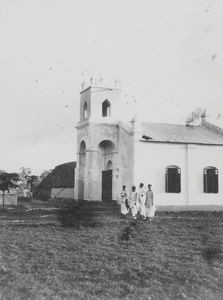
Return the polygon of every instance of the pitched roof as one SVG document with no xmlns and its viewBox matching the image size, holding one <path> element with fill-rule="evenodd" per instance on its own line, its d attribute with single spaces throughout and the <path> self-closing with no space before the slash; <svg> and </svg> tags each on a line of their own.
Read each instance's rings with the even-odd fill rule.
<svg viewBox="0 0 223 300">
<path fill-rule="evenodd" d="M 184 125 L 173 124 L 153 123 L 141 123 L 142 129 L 142 136 L 144 136 L 144 141 L 153 142 L 163 142 L 174 143 L 197 144 L 202 144 L 223 145 L 223 135 L 215 132 L 201 125 L 197 126 L 190 126 L 188 127 Z"/>
<path fill-rule="evenodd" d="M 70 162 L 66 163 L 56 166 L 50 174 L 40 182 L 39 187 L 59 188 L 73 188 L 74 186 L 74 175 L 76 164 L 76 162 Z"/>
</svg>

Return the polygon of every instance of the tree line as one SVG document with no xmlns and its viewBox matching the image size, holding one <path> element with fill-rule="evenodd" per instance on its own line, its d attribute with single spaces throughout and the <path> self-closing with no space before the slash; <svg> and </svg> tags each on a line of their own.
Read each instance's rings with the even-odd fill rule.
<svg viewBox="0 0 223 300">
<path fill-rule="evenodd" d="M 34 186 L 40 183 L 51 171 L 44 170 L 41 174 L 42 175 L 38 176 L 33 174 L 30 168 L 28 168 L 22 167 L 20 172 L 18 173 L 13 172 L 11 173 L 4 170 L 0 170 L 0 191 L 2 192 L 3 198 L 3 207 L 5 203 L 5 194 L 11 192 L 9 191 L 14 190 L 21 189 L 23 192 L 25 189 L 30 192 L 31 196 L 33 191 Z"/>
</svg>

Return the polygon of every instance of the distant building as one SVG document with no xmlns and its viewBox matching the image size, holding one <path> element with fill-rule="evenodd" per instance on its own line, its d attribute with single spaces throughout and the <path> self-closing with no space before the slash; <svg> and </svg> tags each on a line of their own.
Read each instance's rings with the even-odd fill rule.
<svg viewBox="0 0 223 300">
<path fill-rule="evenodd" d="M 34 194 L 34 198 L 42 200 L 45 200 L 59 198 L 68 198 L 73 199 L 74 197 L 74 175 L 76 164 L 76 162 L 69 162 L 57 166 L 53 169 L 51 173 L 46 176 L 37 186 L 35 189 Z"/>
<path fill-rule="evenodd" d="M 14 190 L 12 190 L 8 192 L 6 191 L 4 194 L 4 196 L 2 191 L 0 191 L 0 205 L 15 206 L 17 206 L 17 200 L 18 196 L 16 191 Z"/>
<path fill-rule="evenodd" d="M 178 206 L 179 208 L 191 206 L 210 206 L 223 205 L 223 130 L 207 122 L 203 114 L 200 125 L 194 126 L 178 125 L 174 124 L 142 123 L 135 118 L 128 122 L 121 121 L 125 111 L 121 111 L 120 106 L 121 88 L 110 88 L 95 86 L 89 86 L 80 92 L 80 120 L 77 126 L 77 163 L 75 179 L 75 199 L 83 199 L 91 201 L 107 201 L 114 200 L 118 201 L 122 185 L 126 185 L 129 191 L 132 185 L 138 186 L 141 181 L 146 185 L 150 183 L 153 187 L 155 195 L 155 201 L 158 206 Z"/>
</svg>

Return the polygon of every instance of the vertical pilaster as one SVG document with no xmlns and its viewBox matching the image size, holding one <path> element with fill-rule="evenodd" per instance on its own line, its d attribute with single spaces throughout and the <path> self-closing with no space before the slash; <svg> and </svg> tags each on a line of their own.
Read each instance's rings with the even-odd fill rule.
<svg viewBox="0 0 223 300">
<path fill-rule="evenodd" d="M 86 173 L 85 180 L 85 200 L 92 201 L 101 201 L 101 176 L 100 163 L 98 160 L 98 149 L 94 148 L 92 148 L 86 150 L 86 164 L 85 175 Z"/>
<path fill-rule="evenodd" d="M 137 157 L 140 158 L 140 153 L 138 153 L 138 145 L 139 145 L 142 133 L 141 123 L 136 115 L 131 121 L 131 135 L 132 153 L 132 165 L 131 163 L 132 179 L 133 180 L 132 184 L 137 185 L 139 184 L 139 177 L 138 179 L 139 174 L 138 173 L 138 169 L 136 165 L 137 163 L 136 159 Z"/>
<path fill-rule="evenodd" d="M 74 199 L 77 200 L 78 200 L 78 196 L 79 182 L 79 155 L 77 152 L 76 159 L 76 165 L 74 179 L 75 177 L 74 188 Z"/>
</svg>

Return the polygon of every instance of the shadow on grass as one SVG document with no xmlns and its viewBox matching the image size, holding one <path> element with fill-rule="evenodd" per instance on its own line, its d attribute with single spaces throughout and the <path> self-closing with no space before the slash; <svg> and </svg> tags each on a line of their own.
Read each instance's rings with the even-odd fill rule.
<svg viewBox="0 0 223 300">
<path fill-rule="evenodd" d="M 218 245 L 214 246 L 213 244 L 213 246 L 205 247 L 202 251 L 202 255 L 203 259 L 204 259 L 210 264 L 217 260 L 218 261 L 222 261 L 223 259 L 223 255 L 221 247 Z"/>
<path fill-rule="evenodd" d="M 223 252 L 221 247 L 222 246 L 215 242 L 214 244 L 210 244 L 209 240 L 208 235 L 204 234 L 202 238 L 202 243 L 204 247 L 202 250 L 201 254 L 203 258 L 203 259 L 207 261 L 207 263 L 212 264 L 217 260 L 218 261 L 222 261 L 223 259 Z"/>
<path fill-rule="evenodd" d="M 121 242 L 124 241 L 129 241 L 130 237 L 131 239 L 131 234 L 134 230 L 137 225 L 137 221 L 133 220 L 135 221 L 130 221 L 130 223 L 122 230 L 120 234 L 119 239 Z"/>
<path fill-rule="evenodd" d="M 65 209 L 61 210 L 57 212 L 58 221 L 60 222 L 61 226 L 66 227 L 80 228 L 81 227 L 88 227 L 95 228 L 98 224 L 97 220 L 96 222 L 95 219 L 94 212 L 89 211 L 91 210 L 84 211 L 78 207 L 71 207 L 73 208 Z"/>
<path fill-rule="evenodd" d="M 107 223 L 107 217 L 117 217 L 119 213 L 118 207 L 116 202 L 106 203 L 98 201 L 91 202 L 83 200 L 79 200 L 75 206 L 67 207 L 58 211 L 57 215 L 58 219 L 62 226 L 67 227 L 75 227 L 79 228 L 80 226 L 85 227 L 90 227 L 94 228 L 99 225 L 100 226 Z"/>
</svg>

